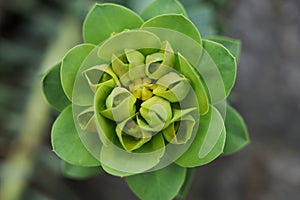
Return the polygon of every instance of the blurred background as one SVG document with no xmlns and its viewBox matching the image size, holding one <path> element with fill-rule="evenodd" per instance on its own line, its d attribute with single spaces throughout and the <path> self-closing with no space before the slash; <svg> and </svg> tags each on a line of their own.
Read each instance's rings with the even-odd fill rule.
<svg viewBox="0 0 300 200">
<path fill-rule="evenodd" d="M 300 60 L 300 0 L 182 0 L 181 2 L 185 5 L 189 16 L 200 30 L 203 37 L 216 34 L 233 37 L 242 41 L 242 52 L 238 67 L 237 81 L 231 97 L 232 104 L 242 113 L 248 127 L 252 143 L 241 151 L 231 156 L 222 157 L 207 165 L 198 168 L 190 191 L 186 199 L 191 200 L 290 200 L 300 199 Z M 104 174 L 85 180 L 72 180 L 61 175 L 60 162 L 51 150 L 50 137 L 51 125 L 58 113 L 48 107 L 41 95 L 40 80 L 44 72 L 61 58 L 69 48 L 81 42 L 81 25 L 86 14 L 95 1 L 87 0 L 25 0 L 0 0 L 0 200 L 7 200 L 90 199 L 116 200 L 121 199 L 137 199 L 127 186 L 125 180 Z M 108 0 L 128 6 L 138 12 L 151 0 Z"/>
</svg>

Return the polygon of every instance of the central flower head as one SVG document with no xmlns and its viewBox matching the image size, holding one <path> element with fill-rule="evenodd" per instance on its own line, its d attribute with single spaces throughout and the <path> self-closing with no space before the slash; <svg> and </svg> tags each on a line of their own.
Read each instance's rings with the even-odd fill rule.
<svg viewBox="0 0 300 200">
<path fill-rule="evenodd" d="M 192 90 L 188 79 L 177 71 L 176 68 L 180 67 L 178 61 L 178 55 L 175 54 L 169 43 L 166 41 L 161 44 L 161 49 L 124 49 L 122 53 L 113 53 L 112 58 L 110 63 L 94 66 L 83 72 L 90 87 L 95 93 L 95 111 L 105 118 L 115 123 L 115 134 L 118 140 L 113 136 L 106 136 L 112 142 L 118 145 L 128 152 L 136 151 L 159 134 L 163 136 L 165 143 L 184 144 L 190 139 L 195 120 L 192 116 L 193 111 L 197 110 L 197 105 L 184 102 L 191 97 Z M 188 123 L 190 127 L 184 130 L 180 137 L 177 137 L 177 133 L 181 124 L 181 118 L 185 118 L 182 123 Z M 99 103 L 97 99 L 101 99 Z"/>
<path fill-rule="evenodd" d="M 157 86 L 155 82 L 151 79 L 147 77 L 143 78 L 140 78 L 136 79 L 130 83 L 129 87 L 129 91 L 133 93 L 133 94 L 137 99 L 146 100 L 152 97 L 153 95 L 153 91 Z"/>
</svg>

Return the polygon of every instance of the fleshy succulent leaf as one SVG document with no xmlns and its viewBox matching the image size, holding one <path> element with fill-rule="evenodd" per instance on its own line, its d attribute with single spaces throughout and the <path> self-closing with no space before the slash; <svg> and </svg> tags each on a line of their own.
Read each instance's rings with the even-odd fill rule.
<svg viewBox="0 0 300 200">
<path fill-rule="evenodd" d="M 72 105 L 66 107 L 59 116 L 54 123 L 52 130 L 51 138 L 52 142 L 53 150 L 58 156 L 67 162 L 74 165 L 88 167 L 99 166 L 100 164 L 98 160 L 92 156 L 90 152 L 86 149 L 81 140 L 77 132 L 74 122 L 72 111 Z"/>
<path fill-rule="evenodd" d="M 61 70 L 61 76 L 62 86 L 69 100 L 72 100 L 73 89 L 76 77 L 79 69 L 87 56 L 95 47 L 95 45 L 89 44 L 81 44 L 74 47 L 70 50 L 67 52 L 62 61 Z"/>
<path fill-rule="evenodd" d="M 129 31 L 124 31 L 115 35 L 112 36 L 101 45 L 98 51 L 98 56 L 102 59 L 106 61 L 111 61 L 112 55 L 119 56 L 124 54 L 124 50 L 127 49 L 137 50 L 142 49 L 159 49 L 161 44 L 159 38 L 154 34 L 148 31 L 142 30 L 127 30 Z"/>
<path fill-rule="evenodd" d="M 120 58 L 113 54 L 112 57 L 112 68 L 116 75 L 120 78 L 129 71 L 129 64 L 125 63 L 124 62 L 124 61 L 120 59 Z"/>
<path fill-rule="evenodd" d="M 185 167 L 193 167 L 200 166 L 206 164 L 210 162 L 223 153 L 223 150 L 225 143 L 226 132 L 224 127 L 224 123 L 222 118 L 218 110 L 211 106 L 209 113 L 208 113 L 200 118 L 200 122 L 198 132 L 195 137 L 191 145 L 176 162 L 179 165 Z"/>
<path fill-rule="evenodd" d="M 179 53 L 185 57 L 193 66 L 197 66 L 201 58 L 202 54 L 202 42 L 198 42 L 194 39 L 183 33 L 176 30 L 158 27 L 142 27 L 142 30 L 144 30 L 152 33 L 159 37 L 161 41 L 167 41 L 170 46 L 172 46 L 172 51 L 176 53 Z"/>
<path fill-rule="evenodd" d="M 151 140 L 152 135 L 151 133 L 144 130 L 134 121 L 130 118 L 128 118 L 128 119 L 118 124 L 116 128 L 116 133 L 122 145 L 127 152 L 131 152 L 139 148 L 150 140 Z"/>
<path fill-rule="evenodd" d="M 110 94 L 114 87 L 109 84 L 103 84 L 101 85 L 100 85 L 95 94 L 94 102 L 96 121 L 97 119 L 97 128 L 99 136 L 104 145 L 108 145 L 111 141 L 112 142 L 116 141 L 115 128 L 116 124 L 112 121 L 100 114 L 100 112 L 106 109 L 106 97 Z"/>
<path fill-rule="evenodd" d="M 228 105 L 227 106 L 226 116 L 225 120 L 226 136 L 226 141 L 224 149 L 224 154 L 230 154 L 235 152 L 241 149 L 246 146 L 249 142 L 249 137 L 247 129 L 243 119 L 240 115 L 235 109 Z"/>
<path fill-rule="evenodd" d="M 162 46 L 159 52 L 154 53 L 147 56 L 146 58 L 145 65 L 146 63 L 146 68 L 145 72 L 148 77 L 156 80 L 158 79 L 167 73 L 170 72 L 171 68 L 174 66 L 175 62 L 175 55 L 173 50 L 168 41 L 164 41 L 163 43 L 162 41 Z"/>
<path fill-rule="evenodd" d="M 133 80 L 144 77 L 145 75 L 145 71 L 144 67 L 145 57 L 141 52 L 134 50 L 129 49 L 125 49 L 125 54 L 127 59 L 129 63 L 129 70 L 127 75 L 126 73 L 126 77 L 128 74 L 129 79 L 132 80 Z M 123 78 L 122 76 L 121 79 Z"/>
<path fill-rule="evenodd" d="M 126 177 L 126 181 L 131 189 L 140 199 L 147 200 L 170 200 L 174 198 L 178 193 L 185 180 L 186 168 L 180 167 L 172 163 L 171 165 L 159 170 L 141 174 Z"/>
<path fill-rule="evenodd" d="M 78 114 L 77 118 L 80 128 L 85 131 L 90 132 L 96 132 L 96 125 L 95 121 L 94 108 L 92 107 L 88 107 L 90 108 L 86 109 L 80 113 Z"/>
<path fill-rule="evenodd" d="M 143 118 L 144 118 L 151 128 L 155 131 L 159 131 L 166 126 L 170 121 L 172 117 L 172 113 L 171 106 L 169 102 L 162 98 L 157 96 L 154 96 L 149 99 L 145 101 L 141 104 L 140 113 Z"/>
<path fill-rule="evenodd" d="M 60 72 L 61 63 L 58 63 L 45 74 L 42 80 L 42 87 L 44 95 L 48 103 L 54 108 L 59 111 L 61 111 L 71 103 L 65 94 L 61 85 Z"/>
<path fill-rule="evenodd" d="M 163 60 L 163 53 L 158 52 L 158 53 L 151 54 L 146 57 L 146 67 L 145 72 L 147 76 L 153 79 L 158 79 L 169 71 L 170 71 L 170 68 L 167 66 L 162 65 L 161 63 Z"/>
<path fill-rule="evenodd" d="M 214 41 L 221 44 L 229 50 L 230 52 L 236 59 L 238 61 L 240 57 L 241 47 L 241 41 L 236 39 L 228 38 L 230 37 L 220 36 L 211 36 L 206 39 L 208 39 L 212 41 Z"/>
<path fill-rule="evenodd" d="M 100 166 L 98 167 L 84 167 L 80 166 L 72 165 L 66 162 L 62 161 L 61 160 L 61 164 L 62 174 L 67 177 L 74 179 L 86 179 L 99 174 L 103 172 L 103 170 Z"/>
<path fill-rule="evenodd" d="M 125 177 L 130 176 L 136 173 L 131 173 L 117 170 L 107 166 L 108 165 L 103 164 L 101 165 L 104 171 L 111 175 L 113 175 L 119 177 Z"/>
<path fill-rule="evenodd" d="M 143 22 L 139 15 L 138 15 L 132 11 L 125 7 L 115 4 L 107 3 L 102 4 L 95 4 L 95 5 L 88 14 L 84 22 L 83 27 L 83 38 L 86 43 L 91 43 L 97 45 L 99 44 L 108 38 L 113 34 L 124 31 L 126 29 L 132 29 L 139 28 Z"/>
<path fill-rule="evenodd" d="M 160 160 L 164 153 L 164 140 L 162 135 L 159 133 L 152 137 L 152 138 L 149 142 L 145 143 L 142 147 L 133 152 L 129 153 L 118 147 L 112 144 L 104 145 L 101 152 L 100 159 L 101 163 L 103 163 L 103 168 L 104 170 L 108 169 L 111 174 L 118 176 L 125 176 L 131 174 L 136 174 L 144 172 L 150 169 L 158 164 Z"/>
<path fill-rule="evenodd" d="M 76 105 L 85 106 L 93 106 L 94 96 L 95 93 L 91 90 L 91 86 L 87 80 L 86 74 L 83 72 L 85 72 L 94 67 L 97 68 L 97 66 L 107 65 L 108 63 L 97 56 L 97 51 L 98 53 L 99 46 L 97 46 L 90 52 L 84 60 L 77 74 L 73 90 L 72 103 Z M 105 76 L 99 77 L 98 76 L 98 80 L 102 78 L 102 82 L 107 79 L 110 75 L 106 73 L 105 69 L 103 75 L 106 74 Z M 97 75 L 101 75 L 102 73 L 100 69 L 94 69 Z M 112 82 L 116 82 L 113 79 Z"/>
<path fill-rule="evenodd" d="M 207 40 L 203 40 L 203 45 L 204 49 L 202 57 L 200 62 L 197 67 L 197 68 L 201 75 L 208 89 L 208 92 L 212 103 L 216 103 L 221 101 L 225 99 L 229 94 L 234 85 L 236 77 L 236 60 L 234 56 L 222 45 L 218 43 L 211 41 Z"/>
<path fill-rule="evenodd" d="M 145 58 L 143 54 L 138 51 L 130 49 L 125 49 L 125 54 L 127 59 L 129 63 L 129 64 L 133 65 L 130 67 L 134 68 L 135 66 L 139 66 L 143 64 L 144 64 L 144 62 Z"/>
<path fill-rule="evenodd" d="M 153 94 L 164 98 L 173 103 L 182 101 L 187 95 L 189 93 L 190 85 L 188 81 L 185 77 L 180 76 L 176 73 L 174 72 L 170 72 L 162 77 L 156 82 L 157 86 L 153 91 Z"/>
<path fill-rule="evenodd" d="M 110 86 L 113 87 L 117 84 L 118 84 L 118 79 L 114 72 L 113 71 L 108 65 L 104 64 L 100 65 L 97 65 L 88 69 L 89 70 L 84 71 L 83 74 L 86 78 L 92 91 L 95 93 L 97 89 L 101 84 L 105 84 Z"/>
<path fill-rule="evenodd" d="M 196 71 L 189 63 L 180 53 L 178 56 L 178 59 L 180 68 L 180 72 L 190 80 L 190 83 L 194 91 L 198 101 L 199 110 L 201 115 L 203 115 L 207 113 L 209 109 L 209 103 L 207 94 L 199 76 Z"/>
<path fill-rule="evenodd" d="M 200 34 L 196 27 L 195 26 L 188 18 L 181 14 L 164 14 L 152 18 L 145 22 L 142 26 L 142 28 L 149 27 L 156 27 L 168 29 L 172 30 L 177 31 L 184 34 L 198 42 L 201 46 L 201 39 Z"/>
<path fill-rule="evenodd" d="M 147 20 L 153 17 L 163 14 L 167 14 L 171 13 L 187 15 L 185 10 L 184 8 L 178 0 L 154 0 L 154 1 L 144 8 L 141 13 L 141 17 L 145 20 Z"/>
<path fill-rule="evenodd" d="M 123 121 L 135 115 L 136 109 L 135 104 L 136 100 L 137 99 L 133 96 L 134 95 L 124 88 L 120 87 L 115 87 L 107 98 L 106 101 L 106 109 L 99 112 L 103 115 L 108 118 L 117 122 Z"/>
<path fill-rule="evenodd" d="M 180 118 L 185 116 L 189 114 L 191 114 L 196 111 L 197 111 L 197 108 L 195 107 L 191 107 L 193 108 L 181 109 L 175 109 L 174 107 L 173 112 L 173 116 L 170 122 L 171 123 L 173 123 L 177 121 L 180 121 Z"/>
<path fill-rule="evenodd" d="M 162 131 L 163 134 L 165 139 L 169 142 L 175 144 L 184 144 L 191 138 L 194 126 L 196 122 L 194 118 L 190 115 L 188 115 L 183 117 L 178 121 L 176 121 L 168 126 L 167 128 Z"/>
</svg>

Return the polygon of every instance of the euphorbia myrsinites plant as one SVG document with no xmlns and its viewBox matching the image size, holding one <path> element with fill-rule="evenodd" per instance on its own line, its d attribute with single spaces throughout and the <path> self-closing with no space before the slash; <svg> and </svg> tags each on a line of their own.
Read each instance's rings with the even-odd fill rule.
<svg viewBox="0 0 300 200">
<path fill-rule="evenodd" d="M 214 37 L 203 39 L 194 24 L 189 20 L 183 7 L 177 0 L 156 0 L 149 4 L 139 15 L 127 8 L 116 4 L 95 4 L 86 17 L 83 26 L 83 35 L 84 43 L 76 46 L 67 52 L 62 61 L 53 67 L 44 77 L 42 81 L 44 94 L 48 102 L 61 113 L 53 124 L 51 137 L 53 150 L 61 159 L 64 173 L 75 178 L 83 178 L 98 174 L 104 171 L 114 176 L 125 177 L 130 188 L 140 199 L 171 199 L 178 195 L 180 191 L 185 190 L 186 182 L 189 177 L 187 171 L 194 167 L 206 164 L 220 156 L 233 153 L 244 147 L 249 141 L 247 131 L 242 118 L 226 101 L 235 82 L 236 74 L 236 62 L 239 52 L 239 42 L 225 37 Z"/>
</svg>

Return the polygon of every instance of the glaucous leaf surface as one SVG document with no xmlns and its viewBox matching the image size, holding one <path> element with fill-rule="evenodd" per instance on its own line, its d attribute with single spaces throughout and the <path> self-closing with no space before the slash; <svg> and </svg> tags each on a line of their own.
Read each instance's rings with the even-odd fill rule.
<svg viewBox="0 0 300 200">
<path fill-rule="evenodd" d="M 141 17 L 145 20 L 147 20 L 153 17 L 155 17 L 162 14 L 167 14 L 171 13 L 176 14 L 180 14 L 187 15 L 185 10 L 184 8 L 178 0 L 154 0 L 154 1 L 144 8 L 141 13 Z"/>
<path fill-rule="evenodd" d="M 81 44 L 74 47 L 70 50 L 67 53 L 64 57 L 62 61 L 61 70 L 61 76 L 62 86 L 65 93 L 69 99 L 70 100 L 72 100 L 73 89 L 77 73 L 83 62 L 88 55 L 95 47 L 95 45 L 84 43 L 86 44 Z"/>
<path fill-rule="evenodd" d="M 239 60 L 240 56 L 241 48 L 241 44 L 240 40 L 238 40 L 223 36 L 211 36 L 207 38 L 210 39 L 208 40 L 214 41 L 221 44 L 228 49 L 233 56 L 238 60 Z"/>
<path fill-rule="evenodd" d="M 171 165 L 159 170 L 141 174 L 126 177 L 126 181 L 131 189 L 140 199 L 147 200 L 170 200 L 174 198 L 178 193 L 185 180 L 186 168 L 181 167 L 174 164 Z"/>
<path fill-rule="evenodd" d="M 160 162 L 160 158 L 164 155 L 164 141 L 163 136 L 159 133 L 151 139 L 148 143 L 144 144 L 141 148 L 133 152 L 129 153 L 118 147 L 112 144 L 106 145 L 103 146 L 100 157 L 101 163 L 103 163 L 103 168 L 106 172 L 107 167 L 114 169 L 107 172 L 111 173 L 117 176 L 125 176 L 129 174 L 134 174 L 141 173 L 145 171 L 150 169 L 155 166 Z"/>
<path fill-rule="evenodd" d="M 119 141 L 116 134 L 115 129 L 115 124 L 110 120 L 104 117 L 98 112 L 96 112 L 96 118 L 98 122 L 97 129 L 101 140 L 104 144 L 101 151 L 100 159 L 103 164 L 103 169 L 109 173 L 118 176 L 127 176 L 131 174 L 143 172 L 155 166 L 160 160 L 164 152 L 164 140 L 162 135 L 158 134 L 136 151 L 130 153 L 125 151 Z M 101 85 L 98 89 L 96 93 L 95 104 L 95 110 L 100 111 L 104 109 L 105 103 L 105 97 L 114 89 L 106 85 Z"/>
<path fill-rule="evenodd" d="M 161 45 L 160 40 L 156 35 L 148 31 L 140 30 L 129 30 L 131 31 L 126 31 L 115 35 L 113 36 L 102 44 L 99 48 L 98 52 L 98 56 L 102 59 L 110 62 L 113 55 L 118 56 L 122 55 L 123 54 L 125 49 L 130 49 L 134 50 L 139 49 L 159 49 Z"/>
<path fill-rule="evenodd" d="M 87 79 L 87 71 L 95 71 L 92 73 L 99 74 L 99 70 L 102 71 L 96 66 L 100 66 L 106 63 L 106 62 L 100 59 L 97 55 L 97 53 L 99 48 L 98 46 L 92 50 L 83 61 L 82 65 L 77 73 L 77 74 L 73 89 L 72 102 L 74 104 L 84 106 L 91 106 L 93 105 L 94 97 L 94 93 L 92 89 L 91 91 L 91 85 Z"/>
<path fill-rule="evenodd" d="M 52 132 L 51 136 L 53 151 L 62 159 L 69 163 L 74 165 L 87 167 L 98 166 L 100 165 L 99 161 L 90 154 L 85 147 L 81 141 L 76 129 L 73 118 L 72 110 L 72 106 L 70 105 L 65 108 L 56 120 L 52 128 Z"/>
<path fill-rule="evenodd" d="M 183 167 L 193 167 L 200 166 L 206 164 L 210 162 L 220 155 L 223 151 L 225 143 L 226 132 L 224 127 L 224 123 L 222 117 L 218 111 L 218 110 L 211 106 L 209 113 L 208 113 L 200 118 L 200 122 L 198 132 L 193 141 L 190 147 L 184 153 L 176 162 L 179 165 Z"/>
<path fill-rule="evenodd" d="M 208 93 L 210 97 L 212 103 L 216 103 L 221 101 L 225 99 L 229 94 L 234 85 L 236 77 L 236 60 L 234 56 L 222 45 L 218 43 L 208 40 L 203 40 L 203 44 L 204 50 L 200 62 L 197 67 L 197 69 L 200 73 L 208 89 Z"/>
<path fill-rule="evenodd" d="M 62 87 L 61 82 L 60 73 L 61 63 L 58 63 L 46 73 L 42 80 L 42 87 L 44 95 L 48 103 L 54 108 L 59 111 L 61 111 L 67 106 L 71 103 L 65 94 Z"/>
<path fill-rule="evenodd" d="M 86 43 L 91 43 L 97 45 L 103 41 L 108 38 L 113 34 L 118 33 L 127 29 L 132 29 L 139 28 L 143 22 L 140 16 L 135 13 L 129 9 L 125 7 L 115 4 L 107 3 L 102 4 L 95 4 L 95 5 L 88 14 L 84 22 L 83 27 L 83 38 Z"/>
<path fill-rule="evenodd" d="M 226 141 L 224 149 L 224 154 L 230 154 L 235 152 L 241 149 L 246 146 L 249 142 L 249 137 L 247 129 L 243 119 L 240 115 L 235 109 L 228 105 L 227 108 L 226 116 L 225 120 L 226 134 Z"/>
<path fill-rule="evenodd" d="M 195 40 L 201 44 L 201 39 L 200 34 L 196 27 L 195 26 L 188 18 L 181 14 L 164 14 L 152 18 L 145 22 L 142 26 L 142 28 L 145 27 L 157 27 L 169 29 L 180 32 Z"/>
<path fill-rule="evenodd" d="M 181 73 L 187 77 L 188 77 L 191 85 L 197 97 L 200 114 L 203 115 L 207 113 L 209 109 L 209 103 L 208 99 L 204 86 L 203 86 L 199 76 L 196 71 L 180 53 L 178 56 L 178 59 Z"/>
</svg>

